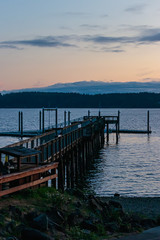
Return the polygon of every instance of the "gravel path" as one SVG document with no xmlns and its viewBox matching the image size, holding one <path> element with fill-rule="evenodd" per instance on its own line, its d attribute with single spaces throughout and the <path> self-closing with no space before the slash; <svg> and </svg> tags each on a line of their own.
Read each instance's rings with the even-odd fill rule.
<svg viewBox="0 0 160 240">
<path fill-rule="evenodd" d="M 158 216 L 160 216 L 160 197 L 123 197 L 101 197 L 100 199 L 104 201 L 110 201 L 108 200 L 118 201 L 122 206 L 126 213 L 127 212 L 132 212 L 141 214 L 141 215 L 146 217 L 155 218 Z"/>
</svg>

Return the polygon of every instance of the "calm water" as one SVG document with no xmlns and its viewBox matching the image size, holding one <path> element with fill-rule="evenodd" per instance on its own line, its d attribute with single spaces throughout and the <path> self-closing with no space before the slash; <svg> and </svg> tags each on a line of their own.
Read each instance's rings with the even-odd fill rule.
<svg viewBox="0 0 160 240">
<path fill-rule="evenodd" d="M 117 192 L 124 196 L 160 196 L 160 120 L 160 109 L 150 109 L 150 122 L 152 133 L 150 136 L 141 134 L 136 135 L 134 134 L 121 134 L 117 145 L 116 143 L 115 134 L 110 134 L 110 140 L 108 145 L 107 143 L 101 151 L 100 149 L 99 157 L 95 160 L 92 168 L 89 172 L 87 179 L 88 187 L 94 190 L 97 195 L 106 196 L 112 195 Z M 147 129 L 147 109 L 119 109 L 121 113 L 120 124 L 120 129 Z M 17 131 L 18 127 L 18 112 L 22 109 L 0 109 L 0 131 Z M 39 109 L 23 109 L 24 117 L 24 130 L 34 129 L 38 129 Z M 88 113 L 88 109 L 70 109 L 72 119 L 80 117 Z M 18 138 L 0 137 L 0 148 L 6 145 L 19 140 Z M 55 120 L 54 117 L 54 113 L 50 114 L 49 113 L 45 115 L 46 121 L 46 127 L 53 125 Z M 102 115 L 117 115 L 118 109 L 101 109 Z M 58 112 L 59 123 L 63 121 L 63 113 L 64 109 L 60 109 Z M 91 114 L 93 115 L 98 113 L 99 109 L 91 109 Z"/>
</svg>

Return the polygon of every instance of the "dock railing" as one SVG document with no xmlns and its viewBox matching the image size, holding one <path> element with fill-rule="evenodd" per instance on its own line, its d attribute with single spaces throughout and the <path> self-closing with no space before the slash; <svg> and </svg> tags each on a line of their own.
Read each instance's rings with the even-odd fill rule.
<svg viewBox="0 0 160 240">
<path fill-rule="evenodd" d="M 65 184 L 65 174 L 68 174 L 68 186 L 73 185 L 80 171 L 82 175 L 85 171 L 88 156 L 93 154 L 95 146 L 102 146 L 104 137 L 104 117 L 94 117 L 91 119 L 78 119 L 69 125 L 63 128 L 54 129 L 37 136 L 12 144 L 0 149 L 0 160 L 7 158 L 9 162 L 13 164 L 13 169 L 9 169 L 12 173 L 7 173 L 6 175 L 0 176 L 0 196 L 2 196 L 31 187 L 40 186 L 47 183 L 50 179 L 54 184 L 58 181 L 58 188 L 63 189 Z M 70 168 L 70 173 L 66 173 L 64 166 Z M 56 172 L 56 171 L 58 171 L 58 176 Z"/>
<path fill-rule="evenodd" d="M 0 197 L 9 194 L 31 187 L 39 186 L 42 184 L 46 183 L 50 180 L 52 180 L 52 185 L 53 183 L 53 179 L 54 181 L 57 177 L 56 169 L 58 168 L 58 163 L 53 163 L 47 165 L 38 167 L 21 172 L 17 173 L 8 174 L 3 176 L 0 176 Z M 54 174 L 50 174 L 50 171 L 55 171 L 55 173 Z M 54 185 L 56 184 L 55 182 Z"/>
</svg>

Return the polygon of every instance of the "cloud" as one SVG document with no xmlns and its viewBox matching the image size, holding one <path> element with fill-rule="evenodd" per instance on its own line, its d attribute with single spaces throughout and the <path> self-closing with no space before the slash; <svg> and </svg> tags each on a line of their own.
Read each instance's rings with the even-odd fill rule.
<svg viewBox="0 0 160 240">
<path fill-rule="evenodd" d="M 109 48 L 104 47 L 100 50 L 103 52 L 107 52 L 116 53 L 120 53 L 125 52 L 120 46 L 116 46 L 114 47 L 107 47 Z"/>
<path fill-rule="evenodd" d="M 106 18 L 110 16 L 107 14 L 105 14 L 100 16 L 103 18 Z"/>
<path fill-rule="evenodd" d="M 160 40 L 160 31 L 159 33 L 151 35 L 146 36 L 142 36 L 140 39 L 140 42 L 144 42 L 142 43 L 146 42 L 150 43 L 155 42 L 159 42 Z"/>
<path fill-rule="evenodd" d="M 84 16 L 82 17 L 86 16 L 89 16 L 90 14 L 89 13 L 79 12 L 72 12 L 68 11 L 70 12 L 66 12 L 62 15 L 66 14 L 64 15 L 71 16 Z"/>
<path fill-rule="evenodd" d="M 20 40 L 0 41 L 0 48 L 8 48 L 12 49 L 21 50 L 25 47 L 29 47 L 50 48 L 72 48 L 87 49 L 90 51 L 109 52 L 120 53 L 125 51 L 126 45 L 131 44 L 134 46 L 145 44 L 144 45 L 156 43 L 160 43 L 160 28 L 154 28 L 148 27 L 146 25 L 138 27 L 138 33 L 134 33 L 133 37 L 129 32 L 125 37 L 124 35 L 120 36 L 116 36 L 99 34 L 93 35 L 95 34 L 81 35 L 73 35 L 51 36 L 47 36 L 39 37 L 27 40 L 25 39 Z M 83 24 L 82 27 L 89 28 L 98 28 L 98 25 Z M 119 46 L 117 49 L 117 45 Z"/>
<path fill-rule="evenodd" d="M 137 35 L 133 36 L 114 36 L 96 35 L 89 35 L 83 36 L 83 40 L 87 42 L 92 42 L 96 44 L 106 45 L 111 44 L 120 44 L 121 46 L 124 45 L 124 46 L 127 44 L 144 44 L 159 43 L 160 41 L 160 28 L 154 28 L 148 27 L 145 25 L 143 26 L 138 27 L 140 28 L 133 27 L 134 31 L 135 30 L 137 29 L 139 32 Z M 132 29 L 132 26 L 131 27 Z"/>
<path fill-rule="evenodd" d="M 33 84 L 32 87 L 39 87 L 43 86 L 43 83 L 39 80 Z"/>
<path fill-rule="evenodd" d="M 95 43 L 103 44 L 110 43 L 130 43 L 134 41 L 136 40 L 134 38 L 126 37 L 123 36 L 121 37 L 104 36 L 101 35 L 97 36 L 99 35 L 93 36 L 89 36 L 89 35 L 84 38 L 87 41 L 91 41 Z"/>
<path fill-rule="evenodd" d="M 80 26 L 80 27 L 90 29 L 99 29 L 101 27 L 99 25 L 95 25 L 87 24 L 83 24 L 81 25 Z"/>
<path fill-rule="evenodd" d="M 157 85 L 155 84 L 159 83 L 160 85 L 160 78 L 144 78 L 139 81 L 144 82 L 149 82 L 149 84 Z"/>
<path fill-rule="evenodd" d="M 144 4 L 138 4 L 140 5 L 136 5 L 126 8 L 125 10 L 126 12 L 130 12 L 138 14 L 142 13 L 142 12 L 146 7 L 148 5 Z"/>
<path fill-rule="evenodd" d="M 64 42 L 65 38 L 64 36 L 58 37 L 48 36 L 46 37 L 42 37 L 29 40 L 24 40 L 6 41 L 0 42 L 0 47 L 7 48 L 13 48 L 17 49 L 17 46 L 20 45 L 27 46 L 40 47 L 44 48 L 42 47 L 77 47 L 73 44 Z"/>
</svg>

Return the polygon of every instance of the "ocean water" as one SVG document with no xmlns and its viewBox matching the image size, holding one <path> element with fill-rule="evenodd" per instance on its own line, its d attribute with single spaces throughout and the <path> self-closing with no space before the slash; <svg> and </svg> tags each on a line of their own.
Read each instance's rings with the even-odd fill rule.
<svg viewBox="0 0 160 240">
<path fill-rule="evenodd" d="M 97 158 L 95 158 L 92 166 L 88 173 L 86 180 L 88 188 L 94 190 L 97 195 L 104 196 L 112 196 L 116 192 L 120 193 L 123 196 L 143 196 L 147 197 L 160 196 L 160 109 L 150 109 L 150 124 L 152 132 L 150 135 L 144 134 L 120 134 L 118 144 L 116 144 L 116 138 L 114 133 L 110 134 L 109 143 L 105 143 L 104 148 L 100 150 Z M 0 132 L 5 131 L 18 131 L 18 112 L 23 110 L 24 120 L 24 130 L 39 129 L 39 113 L 40 109 L 0 109 Z M 100 110 L 102 115 L 117 115 L 118 110 L 120 110 L 120 129 L 134 129 L 138 130 L 147 129 L 147 110 L 145 109 L 90 109 L 92 115 L 97 115 Z M 88 114 L 88 109 L 58 109 L 58 121 L 63 123 L 64 110 L 71 111 L 71 120 Z M 54 125 L 55 121 L 54 112 L 45 114 L 45 128 Z M 4 137 L 0 137 L 0 147 L 3 147 L 7 145 L 20 140 L 19 138 Z M 110 125 L 113 129 L 115 126 Z"/>
</svg>

